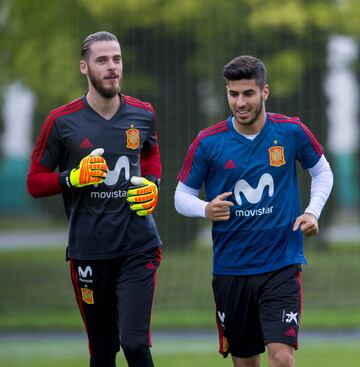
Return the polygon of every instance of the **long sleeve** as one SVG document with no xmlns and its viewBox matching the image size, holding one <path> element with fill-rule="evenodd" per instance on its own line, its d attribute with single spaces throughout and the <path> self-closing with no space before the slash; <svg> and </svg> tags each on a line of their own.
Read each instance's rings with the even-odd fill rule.
<svg viewBox="0 0 360 367">
<path fill-rule="evenodd" d="M 30 195 L 36 198 L 49 196 L 62 193 L 64 190 L 59 183 L 59 173 L 55 172 L 33 160 L 30 166 L 30 169 L 27 176 L 27 189 Z"/>
<path fill-rule="evenodd" d="M 161 178 L 162 169 L 160 157 L 160 153 L 159 148 L 157 143 L 152 150 L 145 150 L 141 151 L 140 159 L 141 175 L 144 177 L 154 176 L 158 179 Z"/>
<path fill-rule="evenodd" d="M 333 184 L 333 175 L 329 164 L 323 154 L 322 156 L 315 166 L 309 169 L 309 172 L 311 176 L 311 189 L 310 202 L 308 206 L 304 211 L 315 215 L 318 220 L 322 210 L 330 194 Z"/>
<path fill-rule="evenodd" d="M 196 190 L 189 187 L 180 182 L 179 182 L 176 189 L 174 199 L 175 203 L 175 207 L 178 213 L 190 217 L 201 217 L 205 218 L 205 208 L 208 202 L 202 200 L 198 197 L 199 193 L 199 190 Z"/>
</svg>

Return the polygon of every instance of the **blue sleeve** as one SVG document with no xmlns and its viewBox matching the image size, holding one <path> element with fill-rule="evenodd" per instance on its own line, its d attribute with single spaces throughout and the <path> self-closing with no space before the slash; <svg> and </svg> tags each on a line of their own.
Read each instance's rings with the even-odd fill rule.
<svg viewBox="0 0 360 367">
<path fill-rule="evenodd" d="M 207 156 L 206 149 L 202 141 L 197 137 L 190 146 L 185 159 L 184 163 L 180 172 L 178 176 L 178 180 L 184 184 L 196 190 L 200 190 L 203 183 L 208 173 L 208 169 Z"/>
</svg>

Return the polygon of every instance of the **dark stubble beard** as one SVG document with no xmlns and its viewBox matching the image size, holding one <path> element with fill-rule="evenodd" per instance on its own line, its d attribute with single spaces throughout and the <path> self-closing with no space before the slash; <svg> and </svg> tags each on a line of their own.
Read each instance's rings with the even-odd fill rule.
<svg viewBox="0 0 360 367">
<path fill-rule="evenodd" d="M 264 99 L 265 98 L 261 97 L 259 104 L 256 106 L 254 118 L 249 121 L 243 122 L 237 122 L 241 125 L 251 126 L 252 125 L 256 122 L 260 114 L 262 113 L 263 109 L 263 103 Z"/>
<path fill-rule="evenodd" d="M 102 81 L 95 76 L 90 69 L 89 71 L 88 69 L 88 75 L 91 82 L 95 89 L 102 97 L 107 98 L 112 98 L 121 92 L 120 82 L 119 85 L 108 88 L 104 88 L 102 84 Z"/>
</svg>

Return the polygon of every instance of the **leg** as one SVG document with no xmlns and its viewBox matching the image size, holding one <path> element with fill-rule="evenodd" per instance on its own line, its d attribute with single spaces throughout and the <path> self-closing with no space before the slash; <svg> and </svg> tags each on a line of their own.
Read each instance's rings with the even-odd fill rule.
<svg viewBox="0 0 360 367">
<path fill-rule="evenodd" d="M 258 314 L 258 308 L 255 297 L 253 287 L 250 283 L 252 277 L 244 276 L 214 276 L 212 283 L 216 308 L 216 318 L 219 335 L 219 351 L 225 358 L 230 353 L 235 367 L 244 366 L 258 367 L 260 362 L 260 354 L 265 351 L 265 346 Z"/>
<path fill-rule="evenodd" d="M 156 270 L 160 263 L 159 250 L 153 249 L 145 253 L 133 255 L 123 259 L 117 282 L 118 309 L 120 332 L 120 342 L 129 367 L 153 367 L 153 363 L 150 351 L 151 341 L 150 323 L 152 307 L 156 282 Z"/>
<path fill-rule="evenodd" d="M 265 289 L 261 296 L 260 314 L 265 342 L 267 346 L 269 361 L 269 367 L 295 367 L 295 351 L 298 347 L 298 335 L 300 322 L 302 290 L 301 285 L 300 266 L 294 265 L 269 273 Z"/>
<path fill-rule="evenodd" d="M 232 356 L 233 364 L 234 367 L 260 367 L 260 355 L 255 355 L 255 356 L 248 358 L 240 358 Z"/>
<path fill-rule="evenodd" d="M 77 301 L 89 340 L 90 367 L 115 367 L 116 354 L 119 350 L 119 342 L 117 318 L 116 312 L 115 283 L 112 276 L 111 267 L 111 261 L 88 261 L 70 260 L 72 280 Z"/>
<path fill-rule="evenodd" d="M 143 345 L 137 343 L 132 345 L 128 343 L 124 343 L 126 344 L 122 345 L 125 357 L 128 363 L 128 367 L 152 367 L 154 366 L 151 355 L 149 346 Z"/>
<path fill-rule="evenodd" d="M 267 346 L 268 351 L 269 367 L 295 367 L 295 350 L 293 346 L 288 345 L 280 343 L 269 343 Z"/>
<path fill-rule="evenodd" d="M 90 358 L 90 367 L 106 366 L 107 367 L 116 367 L 116 355 L 107 356 L 103 356 L 93 355 Z"/>
</svg>

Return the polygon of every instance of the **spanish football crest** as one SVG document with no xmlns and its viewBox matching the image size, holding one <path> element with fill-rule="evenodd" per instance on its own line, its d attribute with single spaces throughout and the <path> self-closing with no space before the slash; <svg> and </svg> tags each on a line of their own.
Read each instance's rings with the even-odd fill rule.
<svg viewBox="0 0 360 367">
<path fill-rule="evenodd" d="M 94 304 L 94 300 L 93 291 L 87 288 L 81 288 L 82 299 L 85 303 L 90 304 Z"/>
<path fill-rule="evenodd" d="M 273 146 L 269 148 L 269 155 L 270 165 L 275 167 L 279 167 L 285 164 L 286 163 L 284 153 L 284 147 L 280 146 Z"/>
<path fill-rule="evenodd" d="M 229 345 L 226 337 L 224 336 L 222 336 L 222 353 L 227 353 L 229 349 Z"/>
<path fill-rule="evenodd" d="M 140 144 L 140 134 L 139 130 L 133 127 L 133 124 L 130 129 L 126 130 L 127 139 L 127 143 L 126 147 L 130 149 L 135 149 L 139 148 Z"/>
</svg>

